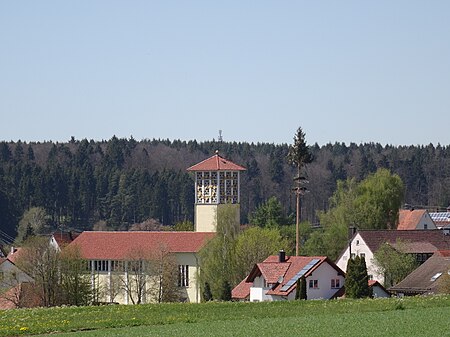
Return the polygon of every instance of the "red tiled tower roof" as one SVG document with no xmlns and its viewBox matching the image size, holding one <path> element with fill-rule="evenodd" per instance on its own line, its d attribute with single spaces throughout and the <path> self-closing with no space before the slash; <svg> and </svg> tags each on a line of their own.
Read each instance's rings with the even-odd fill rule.
<svg viewBox="0 0 450 337">
<path fill-rule="evenodd" d="M 189 171 L 245 171 L 245 168 L 226 159 L 222 157 L 217 153 L 209 158 L 204 160 L 201 162 L 192 166 L 187 169 Z"/>
<path fill-rule="evenodd" d="M 77 247 L 80 251 L 82 257 L 91 260 L 125 260 L 130 258 L 137 253 L 149 254 L 156 253 L 162 249 L 172 253 L 197 253 L 210 239 L 214 237 L 215 233 L 195 232 L 141 232 L 137 231 L 129 232 L 118 232 L 86 231 L 78 236 L 68 247 Z"/>
</svg>

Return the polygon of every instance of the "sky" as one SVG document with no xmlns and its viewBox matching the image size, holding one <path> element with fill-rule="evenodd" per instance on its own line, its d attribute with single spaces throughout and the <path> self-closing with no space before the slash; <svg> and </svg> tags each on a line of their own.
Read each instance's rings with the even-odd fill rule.
<svg viewBox="0 0 450 337">
<path fill-rule="evenodd" d="M 41 1 L 0 1 L 0 141 L 67 141 L 71 138 L 105 140 L 113 137 L 143 139 L 217 140 L 220 129 L 224 141 L 248 142 L 291 143 L 298 127 L 302 127 L 308 144 L 372 142 L 395 145 L 450 145 L 450 0 L 306 1 L 201 1 L 75 0 Z"/>
</svg>

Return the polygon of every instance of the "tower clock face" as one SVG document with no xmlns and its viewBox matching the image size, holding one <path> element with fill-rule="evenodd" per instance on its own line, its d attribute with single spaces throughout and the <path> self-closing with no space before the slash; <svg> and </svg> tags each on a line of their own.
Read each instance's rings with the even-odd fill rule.
<svg viewBox="0 0 450 337">
<path fill-rule="evenodd" d="M 239 188 L 238 190 L 239 176 L 237 171 L 222 171 L 218 172 L 212 171 L 196 172 L 196 202 L 202 204 L 235 203 L 239 203 Z"/>
</svg>

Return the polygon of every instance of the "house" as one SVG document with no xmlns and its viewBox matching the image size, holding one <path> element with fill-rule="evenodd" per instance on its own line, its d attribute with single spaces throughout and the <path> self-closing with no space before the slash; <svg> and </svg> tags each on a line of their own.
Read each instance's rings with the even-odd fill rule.
<svg viewBox="0 0 450 337">
<path fill-rule="evenodd" d="M 0 294 L 0 310 L 4 310 L 20 308 L 32 308 L 41 306 L 41 299 L 39 295 L 35 290 L 34 284 L 30 282 L 22 282 Z"/>
<path fill-rule="evenodd" d="M 385 298 L 390 297 L 390 295 L 388 291 L 386 290 L 382 284 L 375 280 L 369 280 L 369 287 L 373 289 L 372 290 L 373 298 Z"/>
<path fill-rule="evenodd" d="M 14 247 L 12 246 L 9 253 L 8 252 L 7 259 L 10 261 L 15 264 L 17 264 L 17 262 L 24 253 L 24 251 L 22 247 Z"/>
<path fill-rule="evenodd" d="M 400 248 L 404 253 L 414 254 L 418 262 L 422 263 L 432 256 L 436 251 L 450 249 L 450 236 L 446 235 L 440 230 L 360 230 L 354 234 L 350 241 L 349 246 L 341 254 L 336 262 L 339 268 L 346 271 L 348 259 L 357 255 L 365 258 L 368 272 L 369 278 L 384 284 L 384 276 L 376 265 L 374 259 L 374 255 L 383 243 L 387 243 L 391 245 L 395 248 Z"/>
<path fill-rule="evenodd" d="M 440 285 L 440 281 L 442 281 L 442 276 L 446 274 L 450 274 L 450 250 L 445 251 L 438 251 L 430 258 L 410 274 L 403 280 L 396 285 L 388 289 L 392 293 L 399 296 L 423 295 L 426 294 L 436 294 L 441 292 Z"/>
<path fill-rule="evenodd" d="M 372 297 L 375 298 L 386 298 L 390 297 L 390 296 L 389 292 L 385 289 L 383 285 L 381 285 L 378 281 L 374 280 L 368 280 L 368 285 L 372 292 Z M 345 297 L 345 284 L 332 298 L 332 299 L 341 298 Z"/>
<path fill-rule="evenodd" d="M 427 210 L 423 209 L 401 209 L 399 212 L 399 219 L 397 227 L 397 230 L 418 230 L 437 229 L 437 228 L 433 220 Z"/>
<path fill-rule="evenodd" d="M 155 286 L 157 275 L 144 266 L 158 258 L 166 260 L 174 257 L 178 271 L 177 280 L 178 286 L 184 300 L 188 302 L 200 302 L 200 286 L 197 280 L 201 263 L 198 254 L 202 247 L 215 236 L 217 223 L 218 210 L 226 204 L 231 206 L 237 221 L 240 216 L 240 173 L 246 169 L 222 157 L 216 151 L 216 154 L 188 168 L 188 172 L 193 172 L 195 176 L 195 207 L 194 232 L 145 232 L 141 231 L 125 232 L 83 232 L 66 247 L 78 250 L 81 257 L 88 262 L 87 268 L 91 276 L 91 283 L 94 290 L 103 289 L 99 302 L 116 302 L 126 304 L 135 303 L 134 298 L 138 295 L 140 302 L 151 302 L 153 297 L 149 295 Z M 138 284 L 133 287 L 130 283 Z M 118 281 L 122 285 L 117 287 Z"/>
<path fill-rule="evenodd" d="M 0 258 L 0 289 L 9 288 L 23 282 L 31 282 L 34 280 L 15 265 L 13 262 L 6 258 Z"/>
<path fill-rule="evenodd" d="M 13 262 L 6 258 L 0 258 L 0 309 L 7 309 L 25 306 L 24 302 L 23 292 L 23 288 L 29 286 L 21 286 L 24 284 L 28 284 L 34 281 L 33 279 L 23 271 L 16 266 Z"/>
<path fill-rule="evenodd" d="M 80 234 L 79 232 L 69 231 L 55 231 L 54 233 L 50 235 L 50 244 L 58 251 L 60 251 L 78 237 Z"/>
<path fill-rule="evenodd" d="M 307 299 L 330 299 L 339 291 L 344 284 L 345 278 L 344 272 L 330 260 L 326 257 L 322 256 L 309 257 L 301 256 L 285 256 L 285 252 L 281 251 L 279 255 L 270 256 L 261 263 L 256 264 L 248 276 L 232 290 L 232 298 L 235 300 L 248 300 L 253 302 L 260 301 L 271 301 L 290 300 L 295 299 L 297 280 L 301 277 L 305 277 L 307 288 Z"/>
</svg>

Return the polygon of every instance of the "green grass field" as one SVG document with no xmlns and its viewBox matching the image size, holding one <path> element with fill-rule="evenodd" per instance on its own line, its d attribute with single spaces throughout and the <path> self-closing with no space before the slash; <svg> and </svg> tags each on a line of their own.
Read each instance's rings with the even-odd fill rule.
<svg viewBox="0 0 450 337">
<path fill-rule="evenodd" d="M 433 297 L 393 299 L 316 301 L 302 301 L 259 303 L 217 303 L 195 304 L 171 304 L 131 306 L 102 306 L 104 307 L 31 309 L 0 311 L 0 336 L 14 336 L 38 334 L 65 336 L 109 336 L 241 336 L 380 336 L 450 336 L 450 297 L 439 296 Z"/>
</svg>

